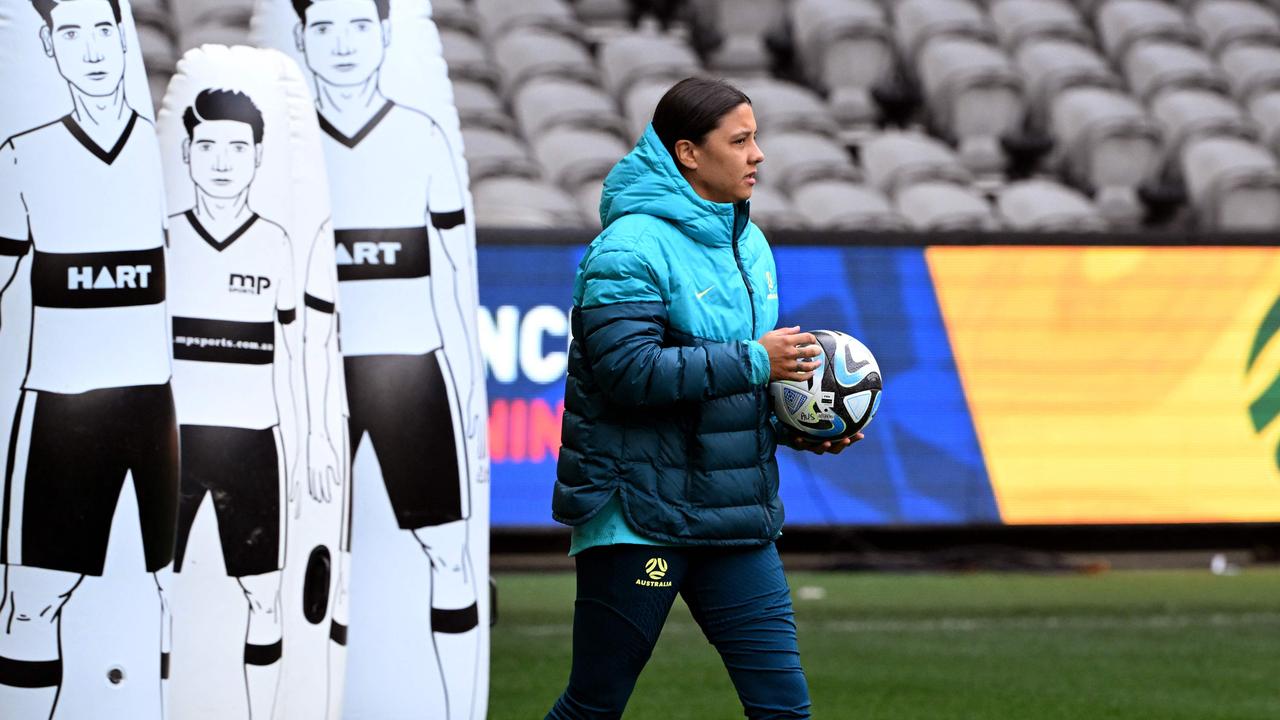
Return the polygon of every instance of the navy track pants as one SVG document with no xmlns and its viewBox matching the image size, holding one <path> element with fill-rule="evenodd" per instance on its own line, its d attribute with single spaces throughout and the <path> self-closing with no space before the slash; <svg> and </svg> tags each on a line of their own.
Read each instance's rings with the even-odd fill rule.
<svg viewBox="0 0 1280 720">
<path fill-rule="evenodd" d="M 705 635 L 721 655 L 748 719 L 811 718 L 807 683 L 800 662 L 791 596 L 776 548 L 771 544 L 752 547 L 709 548 L 618 545 L 595 547 L 576 555 L 577 587 L 573 635 L 573 661 L 568 687 L 547 716 L 547 720 L 604 720 L 620 718 L 639 675 L 648 660 L 678 592 L 682 596 Z"/>
</svg>

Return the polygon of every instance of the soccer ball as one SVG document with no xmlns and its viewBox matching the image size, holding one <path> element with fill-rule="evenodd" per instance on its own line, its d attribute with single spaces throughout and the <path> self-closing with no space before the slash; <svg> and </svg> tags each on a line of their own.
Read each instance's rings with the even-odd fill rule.
<svg viewBox="0 0 1280 720">
<path fill-rule="evenodd" d="M 860 341 L 844 333 L 828 330 L 812 331 L 824 353 L 822 365 L 805 381 L 784 380 L 771 382 L 769 387 L 776 415 L 782 422 L 815 440 L 839 440 L 853 435 L 863 429 L 872 419 L 878 409 L 882 387 L 882 378 L 876 359 Z"/>
</svg>

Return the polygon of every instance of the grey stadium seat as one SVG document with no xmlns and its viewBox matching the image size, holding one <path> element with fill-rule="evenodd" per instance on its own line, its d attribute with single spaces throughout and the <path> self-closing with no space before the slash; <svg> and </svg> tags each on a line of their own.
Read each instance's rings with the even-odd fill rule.
<svg viewBox="0 0 1280 720">
<path fill-rule="evenodd" d="M 478 19 L 475 10 L 475 6 L 467 0 L 430 0 L 432 20 L 440 30 L 450 29 L 471 33 L 475 33 L 479 31 Z"/>
<path fill-rule="evenodd" d="M 1166 174 L 1175 179 L 1180 177 L 1182 152 L 1190 143 L 1203 138 L 1219 136 L 1231 136 L 1253 140 L 1256 136 L 1254 125 L 1246 118 L 1238 105 L 1224 96 L 1205 90 L 1180 90 L 1162 94 L 1151 106 L 1151 114 L 1161 129 L 1164 145 Z"/>
<path fill-rule="evenodd" d="M 1049 38 L 1061 39 L 1087 45 L 1093 43 L 1093 35 L 1076 9 L 1072 6 L 1059 0 L 999 0 L 990 4 L 989 12 L 993 26 L 1001 44 L 1011 52 L 1029 40 Z"/>
<path fill-rule="evenodd" d="M 1076 190 L 1046 179 L 1032 179 L 1011 183 L 1000 190 L 996 200 L 997 211 L 1007 229 L 1025 231 L 1093 231 L 1106 229 L 1106 223 L 1086 196 Z"/>
<path fill-rule="evenodd" d="M 525 138 L 533 139 L 555 127 L 573 127 L 602 130 L 623 134 L 626 129 L 612 99 L 596 86 L 552 77 L 543 77 L 535 79 L 517 89 L 513 102 L 516 119 Z"/>
<path fill-rule="evenodd" d="M 515 131 L 515 123 L 508 114 L 501 100 L 488 85 L 472 80 L 454 79 L 452 83 L 454 102 L 464 127 L 480 127 L 493 129 L 510 134 Z"/>
<path fill-rule="evenodd" d="M 764 72 L 768 70 L 771 58 L 764 43 L 764 36 L 769 30 L 778 26 L 784 17 L 782 0 L 693 0 L 692 4 L 700 16 L 708 21 L 723 37 L 721 44 L 709 55 L 708 64 L 719 72 L 744 74 Z"/>
<path fill-rule="evenodd" d="M 790 17 L 796 48 L 809 83 L 828 92 L 831 113 L 843 124 L 871 124 L 876 118 L 876 110 L 870 98 L 870 88 L 890 74 L 894 66 L 894 51 L 890 29 L 881 6 L 871 0 L 794 0 L 790 6 Z"/>
<path fill-rule="evenodd" d="M 551 76 L 593 83 L 597 81 L 597 72 L 593 60 L 581 42 L 543 30 L 528 30 L 505 35 L 492 44 L 493 55 L 501 77 L 503 93 L 509 99 L 516 90 L 536 77 Z"/>
<path fill-rule="evenodd" d="M 799 229 L 805 227 L 805 219 L 795 208 L 786 195 L 772 188 L 758 186 L 754 189 L 750 202 L 750 217 L 752 221 L 766 230 L 787 229 Z"/>
<path fill-rule="evenodd" d="M 1280 173 L 1274 157 L 1264 147 L 1236 138 L 1211 138 L 1192 143 L 1184 154 L 1184 174 L 1200 227 L 1208 229 L 1235 230 L 1256 230 L 1280 227 Z"/>
<path fill-rule="evenodd" d="M 578 37 L 580 26 L 571 7 L 562 0 L 472 0 L 481 34 L 491 41 L 514 31 L 522 32 L 534 28 Z"/>
<path fill-rule="evenodd" d="M 477 227 L 551 228 L 582 227 L 586 220 L 579 211 L 571 197 L 558 188 L 541 181 L 516 177 L 489 178 L 472 184 Z"/>
<path fill-rule="evenodd" d="M 147 72 L 153 72 L 173 74 L 179 54 L 174 39 L 167 26 L 161 22 L 143 21 L 139 20 L 135 22 L 138 43 Z"/>
<path fill-rule="evenodd" d="M 1160 167 L 1161 154 L 1159 130 L 1132 97 L 1112 90 L 1083 87 L 1064 91 L 1054 102 L 1052 113 L 1052 130 L 1057 142 L 1055 154 L 1062 172 L 1075 184 L 1093 191 L 1100 211 L 1108 221 L 1117 224 L 1137 221 L 1142 214 L 1136 195 L 1136 187 L 1153 177 Z"/>
<path fill-rule="evenodd" d="M 1248 104 L 1253 96 L 1263 92 L 1268 92 L 1280 89 L 1280 48 L 1254 45 L 1235 45 L 1225 50 L 1218 58 L 1219 63 L 1226 75 L 1233 95 L 1239 103 Z"/>
<path fill-rule="evenodd" d="M 792 194 L 794 206 L 811 228 L 831 230 L 900 230 L 906 228 L 905 220 L 895 212 L 888 199 L 879 191 L 868 185 L 839 180 L 819 180 L 799 185 Z"/>
<path fill-rule="evenodd" d="M 1194 6 L 1191 12 L 1192 21 L 1201 33 L 1205 49 L 1212 55 L 1216 56 L 1234 44 L 1280 44 L 1280 20 L 1273 11 L 1249 0 L 1203 0 Z"/>
<path fill-rule="evenodd" d="M 939 140 L 916 132 L 886 132 L 872 138 L 862 146 L 861 157 L 868 184 L 893 197 L 902 189 L 919 182 L 942 181 L 959 184 L 967 184 L 973 179 L 951 149 Z"/>
<path fill-rule="evenodd" d="M 628 90 L 639 81 L 653 78 L 669 80 L 668 86 L 676 81 L 700 72 L 699 61 L 687 45 L 671 38 L 630 33 L 612 38 L 604 42 L 598 52 L 603 83 L 607 90 L 616 98 L 624 98 Z"/>
<path fill-rule="evenodd" d="M 1172 90 L 1195 88 L 1226 92 L 1228 87 L 1219 69 L 1208 56 L 1198 49 L 1179 44 L 1160 42 L 1148 42 L 1134 47 L 1126 56 L 1124 63 L 1124 72 L 1133 94 L 1145 103 L 1151 103 L 1160 93 Z"/>
<path fill-rule="evenodd" d="M 1004 54 L 995 47 L 967 38 L 950 37 L 932 40 L 925 45 L 920 60 L 920 74 L 933 123 L 946 135 L 958 143 L 962 163 L 976 172 L 993 172 L 1003 169 L 1004 158 L 999 146 L 999 136 L 1023 126 L 1025 111 L 1021 93 L 1021 81 Z"/>
<path fill-rule="evenodd" d="M 485 128 L 464 126 L 462 131 L 464 154 L 468 162 L 470 178 L 473 183 L 486 178 L 501 176 L 518 176 L 538 179 L 541 175 L 540 167 L 531 157 L 526 146 L 517 138 L 511 135 Z"/>
<path fill-rule="evenodd" d="M 612 168 L 630 149 L 614 133 L 563 127 L 549 130 L 531 141 L 535 157 L 544 171 L 545 177 L 571 192 L 575 191 L 586 183 L 600 183 Z"/>
<path fill-rule="evenodd" d="M 1029 106 L 1031 126 L 1040 129 L 1047 127 L 1053 100 L 1063 91 L 1072 87 L 1091 86 L 1122 90 L 1124 86 L 1119 77 L 1113 72 L 1105 59 L 1092 49 L 1065 40 L 1035 40 L 1022 44 L 1016 55 L 1015 62 L 1024 82 L 1024 93 Z"/>
<path fill-rule="evenodd" d="M 598 230 L 601 226 L 599 207 L 603 189 L 603 183 L 585 183 L 573 195 L 574 201 L 580 213 L 587 221 L 587 226 Z"/>
<path fill-rule="evenodd" d="M 171 32 L 171 26 L 174 21 L 173 15 L 166 0 L 137 0 L 131 3 L 131 10 L 136 24 L 149 23 L 166 28 L 166 31 Z"/>
<path fill-rule="evenodd" d="M 761 139 L 766 161 L 760 172 L 766 182 L 772 183 L 786 191 L 810 181 L 821 179 L 834 179 L 859 180 L 859 174 L 843 147 L 828 137 L 812 133 L 784 132 Z"/>
<path fill-rule="evenodd" d="M 973 189 L 951 183 L 936 181 L 926 181 L 904 188 L 895 195 L 895 208 L 911 228 L 922 231 L 991 230 L 998 229 L 998 223 L 988 202 Z"/>
<path fill-rule="evenodd" d="M 1117 63 L 1122 62 L 1126 54 L 1138 44 L 1151 41 L 1163 41 L 1194 45 L 1198 43 L 1198 34 L 1187 18 L 1179 9 L 1158 0 L 1110 0 L 1099 7 L 1096 14 L 1096 23 L 1103 48 L 1109 57 Z"/>
<path fill-rule="evenodd" d="M 1280 153 L 1280 91 L 1256 94 L 1250 101 L 1248 107 L 1248 113 L 1251 119 L 1257 124 L 1261 141 L 1274 153 Z"/>
<path fill-rule="evenodd" d="M 574 4 L 577 17 L 582 22 L 589 25 L 596 25 L 612 27 L 623 27 L 628 23 L 630 11 L 629 0 L 577 0 Z"/>
<path fill-rule="evenodd" d="M 252 15 L 255 0 L 175 0 L 167 3 L 172 15 L 172 21 L 180 36 L 185 38 L 188 32 L 195 32 L 199 26 L 205 25 L 239 27 L 247 29 Z"/>
<path fill-rule="evenodd" d="M 839 127 L 820 97 L 808 87 L 780 80 L 768 79 L 751 79 L 738 82 L 736 86 L 751 98 L 755 117 L 760 133 L 767 135 L 789 131 L 803 131 L 834 135 Z"/>
<path fill-rule="evenodd" d="M 984 40 L 995 39 L 988 20 L 977 6 L 965 0 L 901 0 L 893 6 L 895 36 L 900 52 L 910 66 L 914 67 L 920 52 L 929 40 L 940 37 L 958 35 Z"/>
<path fill-rule="evenodd" d="M 453 80 L 471 80 L 488 84 L 495 87 L 498 83 L 498 71 L 485 45 L 473 35 L 456 29 L 441 28 L 439 32 L 443 57 L 448 67 L 449 77 Z"/>
<path fill-rule="evenodd" d="M 622 102 L 626 119 L 629 135 L 633 140 L 638 140 L 652 119 L 653 113 L 659 100 L 673 84 L 673 80 L 662 78 L 653 78 L 636 83 L 630 88 L 625 95 Z"/>
</svg>

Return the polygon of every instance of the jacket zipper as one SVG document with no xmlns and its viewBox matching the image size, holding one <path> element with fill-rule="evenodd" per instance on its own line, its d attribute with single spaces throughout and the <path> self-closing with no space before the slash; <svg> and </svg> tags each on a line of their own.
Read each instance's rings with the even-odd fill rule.
<svg viewBox="0 0 1280 720">
<path fill-rule="evenodd" d="M 739 237 L 746 224 L 742 222 L 742 228 L 739 228 L 739 221 L 742 216 L 741 210 L 735 207 L 732 247 L 735 262 L 747 291 L 752 319 L 752 340 L 757 334 L 757 323 L 756 310 L 754 304 L 754 293 L 750 284 L 747 272 L 743 265 L 739 247 Z"/>
<path fill-rule="evenodd" d="M 739 223 L 742 218 L 742 212 L 739 208 L 735 207 L 732 248 L 736 265 L 748 294 L 748 298 L 751 311 L 752 323 L 752 340 L 757 336 L 757 315 L 754 302 L 754 294 L 745 268 L 742 261 L 739 245 L 739 237 L 746 225 L 745 221 L 739 228 Z M 767 536 L 772 539 L 774 534 L 774 530 L 769 519 L 767 507 L 762 507 L 763 518 Z M 764 480 L 764 473 L 761 467 L 761 479 Z M 759 502 L 765 503 L 763 496 Z"/>
</svg>

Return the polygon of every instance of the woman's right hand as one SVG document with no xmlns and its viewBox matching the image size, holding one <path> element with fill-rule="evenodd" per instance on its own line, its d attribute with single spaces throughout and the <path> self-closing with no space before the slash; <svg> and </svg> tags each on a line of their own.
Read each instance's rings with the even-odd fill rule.
<svg viewBox="0 0 1280 720">
<path fill-rule="evenodd" d="M 820 365 L 823 352 L 815 337 L 811 333 L 801 332 L 799 326 L 779 328 L 764 334 L 758 341 L 768 352 L 770 363 L 770 381 L 780 380 L 807 381 Z"/>
</svg>

